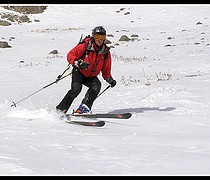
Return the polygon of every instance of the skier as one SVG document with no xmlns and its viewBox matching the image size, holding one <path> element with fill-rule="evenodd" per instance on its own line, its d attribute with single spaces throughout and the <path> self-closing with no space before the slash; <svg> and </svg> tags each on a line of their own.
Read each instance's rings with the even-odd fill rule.
<svg viewBox="0 0 210 180">
<path fill-rule="evenodd" d="M 106 38 L 106 30 L 101 26 L 96 26 L 92 31 L 92 36 L 86 36 L 86 38 L 76 46 L 68 52 L 67 57 L 67 61 L 73 66 L 72 75 L 71 89 L 67 93 L 62 100 L 55 108 L 60 112 L 67 113 L 67 112 L 71 105 L 73 101 L 80 93 L 84 84 L 88 89 L 78 109 L 74 113 L 82 114 L 85 113 L 91 113 L 91 109 L 94 101 L 99 93 L 101 89 L 101 83 L 97 76 L 102 71 L 102 76 L 104 80 L 109 83 L 112 88 L 116 85 L 116 80 L 114 80 L 111 74 L 111 54 L 109 50 L 110 49 L 104 42 Z"/>
</svg>

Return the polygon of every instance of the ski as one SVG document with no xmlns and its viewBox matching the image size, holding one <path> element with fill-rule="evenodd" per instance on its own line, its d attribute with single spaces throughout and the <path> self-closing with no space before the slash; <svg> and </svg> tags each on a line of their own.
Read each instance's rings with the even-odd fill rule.
<svg viewBox="0 0 210 180">
<path fill-rule="evenodd" d="M 71 117 L 75 117 L 90 118 L 106 118 L 123 119 L 128 119 L 133 115 L 130 113 L 97 113 L 93 114 L 65 114 L 65 118 L 66 118 L 69 120 L 65 122 L 76 125 L 88 126 L 99 127 L 103 127 L 105 125 L 105 121 L 75 121 L 70 120 Z"/>
<path fill-rule="evenodd" d="M 73 116 L 75 117 L 79 117 L 94 118 L 107 118 L 122 119 L 128 119 L 130 118 L 132 114 L 130 113 L 97 113 L 95 114 L 66 114 L 67 117 Z"/>
<path fill-rule="evenodd" d="M 72 121 L 70 120 L 65 122 L 76 125 L 88 126 L 97 127 L 102 127 L 106 124 L 105 123 L 104 121 L 97 121 L 93 122 L 89 121 Z"/>
</svg>

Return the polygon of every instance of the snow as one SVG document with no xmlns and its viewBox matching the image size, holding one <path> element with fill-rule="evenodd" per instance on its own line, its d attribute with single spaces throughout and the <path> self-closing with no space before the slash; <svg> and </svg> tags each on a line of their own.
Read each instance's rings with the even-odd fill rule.
<svg viewBox="0 0 210 180">
<path fill-rule="evenodd" d="M 51 4 L 43 14 L 30 15 L 30 19 L 37 19 L 41 21 L 24 24 L 13 23 L 7 27 L 0 26 L 0 37 L 9 42 L 12 48 L 0 49 L 0 141 L 0 175 L 7 175 L 161 175 L 210 175 L 210 123 L 209 119 L 210 107 L 210 71 L 209 50 L 210 36 L 209 32 L 210 18 L 210 7 L 206 5 L 133 5 L 129 4 L 105 5 L 67 5 Z M 90 34 L 93 27 L 102 24 L 113 37 L 107 37 L 113 44 L 120 44 L 111 49 L 113 59 L 112 68 L 112 73 L 117 82 L 117 86 L 108 90 L 96 100 L 93 106 L 93 112 L 102 113 L 108 113 L 132 112 L 132 118 L 125 120 L 107 119 L 104 127 L 100 128 L 86 127 L 69 124 L 59 118 L 55 111 L 55 107 L 62 99 L 70 87 L 71 78 L 68 77 L 28 98 L 20 103 L 16 107 L 10 107 L 12 104 L 37 91 L 55 80 L 67 68 L 66 53 L 78 43 L 81 34 L 86 35 Z M 84 87 L 81 93 L 74 101 L 69 112 L 78 107 L 87 89 Z M 130 39 L 132 34 L 139 34 L 138 38 L 132 41 L 126 42 L 118 41 L 122 35 L 127 35 Z M 99 74 L 102 84 L 102 91 L 108 85 Z M 60 54 L 54 55 L 49 53 L 56 49 Z M 0 7 L 0 12 L 5 12 L 4 8 Z M 11 36 L 16 38 L 10 41 Z M 128 15 L 123 14 L 130 11 Z"/>
</svg>

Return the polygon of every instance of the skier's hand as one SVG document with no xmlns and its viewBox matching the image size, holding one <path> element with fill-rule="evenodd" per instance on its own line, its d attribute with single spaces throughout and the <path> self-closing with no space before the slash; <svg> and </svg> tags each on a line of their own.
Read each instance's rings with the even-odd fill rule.
<svg viewBox="0 0 210 180">
<path fill-rule="evenodd" d="M 79 60 L 75 60 L 75 65 L 76 67 L 84 70 L 88 68 L 89 64 L 88 62 L 84 62 L 84 60 L 80 59 Z"/>
<path fill-rule="evenodd" d="M 109 78 L 107 78 L 106 81 L 108 83 L 112 86 L 110 87 L 114 87 L 116 84 L 116 80 L 115 80 L 111 77 Z"/>
</svg>

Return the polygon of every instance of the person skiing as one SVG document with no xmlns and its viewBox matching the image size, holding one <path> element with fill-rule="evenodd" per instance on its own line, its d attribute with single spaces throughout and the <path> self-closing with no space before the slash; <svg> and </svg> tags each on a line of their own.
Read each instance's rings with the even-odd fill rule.
<svg viewBox="0 0 210 180">
<path fill-rule="evenodd" d="M 91 113 L 91 109 L 94 102 L 101 89 L 101 83 L 97 76 L 102 72 L 102 76 L 105 81 L 110 84 L 111 87 L 114 87 L 116 84 L 116 80 L 114 80 L 111 74 L 111 57 L 110 48 L 104 43 L 106 38 L 106 31 L 103 26 L 96 26 L 92 31 L 92 36 L 88 36 L 81 42 L 68 52 L 67 57 L 67 61 L 73 66 L 71 88 L 64 97 L 60 103 L 56 106 L 56 110 L 66 113 L 70 107 L 75 98 L 80 94 L 83 85 L 88 87 L 86 94 L 78 108 L 74 113 L 82 114 L 85 113 Z"/>
</svg>

